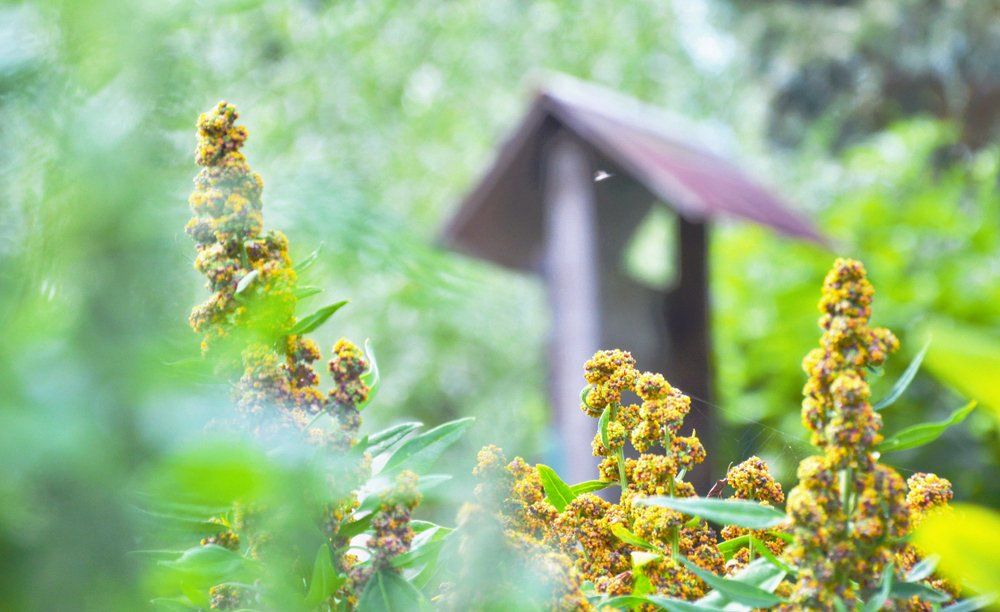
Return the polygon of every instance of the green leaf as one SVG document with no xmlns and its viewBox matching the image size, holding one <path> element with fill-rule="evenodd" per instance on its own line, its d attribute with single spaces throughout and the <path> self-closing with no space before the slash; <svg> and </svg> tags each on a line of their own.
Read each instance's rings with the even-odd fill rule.
<svg viewBox="0 0 1000 612">
<path fill-rule="evenodd" d="M 652 594 L 644 595 L 629 595 L 613 597 L 602 601 L 598 600 L 595 604 L 597 608 L 602 609 L 609 607 L 621 609 L 630 609 L 639 607 L 645 604 L 650 604 L 669 612 L 710 611 L 721 612 L 722 608 L 718 608 Z"/>
<path fill-rule="evenodd" d="M 370 365 L 368 370 L 361 375 L 361 379 L 369 388 L 368 394 L 366 398 L 358 407 L 360 411 L 369 404 L 377 394 L 380 387 L 381 380 L 380 373 L 374 351 L 371 345 L 370 339 L 366 339 L 365 344 L 365 349 L 366 357 Z"/>
<path fill-rule="evenodd" d="M 445 423 L 408 440 L 391 455 L 382 472 L 390 472 L 399 468 L 404 468 L 419 472 L 426 469 L 437 460 L 446 449 L 457 441 L 474 421 L 474 417 L 467 417 Z"/>
<path fill-rule="evenodd" d="M 583 494 L 595 492 L 617 484 L 619 484 L 615 482 L 595 480 L 591 480 L 569 486 L 575 497 Z"/>
<path fill-rule="evenodd" d="M 946 429 L 963 421 L 972 411 L 976 406 L 976 402 L 972 401 L 951 414 L 947 419 L 938 422 L 918 424 L 907 428 L 888 438 L 878 445 L 877 450 L 882 453 L 906 450 L 922 446 L 934 441 L 941 436 Z"/>
<path fill-rule="evenodd" d="M 314 264 L 317 260 L 321 249 L 321 246 L 310 253 L 298 263 L 293 266 L 294 270 L 298 272 L 304 271 Z"/>
<path fill-rule="evenodd" d="M 1000 418 L 1000 378 L 995 374 L 1000 371 L 1000 340 L 992 330 L 967 326 L 959 326 L 952 322 L 938 321 L 930 325 L 930 333 L 934 339 L 934 345 L 927 355 L 926 367 L 934 376 L 953 387 L 967 397 L 976 399 L 992 410 L 995 416 Z"/>
<path fill-rule="evenodd" d="M 668 597 L 656 595 L 646 595 L 645 598 L 648 602 L 661 608 L 669 612 L 690 612 L 697 611 L 701 612 L 708 611 L 714 611 L 721 612 L 721 608 L 698 604 Z"/>
<path fill-rule="evenodd" d="M 879 411 L 893 404 L 906 390 L 914 378 L 919 368 L 930 345 L 930 340 L 923 347 L 915 356 L 901 376 L 890 391 L 888 395 L 874 405 L 874 410 Z"/>
<path fill-rule="evenodd" d="M 304 285 L 296 288 L 293 293 L 297 299 L 301 300 L 323 292 L 322 288 L 315 286 Z"/>
<path fill-rule="evenodd" d="M 770 592 L 753 585 L 733 579 L 724 578 L 701 568 L 683 557 L 678 557 L 679 561 L 689 570 L 700 578 L 707 584 L 720 593 L 734 602 L 755 608 L 768 608 L 783 602 L 782 598 Z"/>
<path fill-rule="evenodd" d="M 609 423 L 611 406 L 607 406 L 601 414 L 598 422 L 598 426 L 601 442 L 605 449 L 608 449 L 608 445 L 607 428 Z"/>
<path fill-rule="evenodd" d="M 419 422 L 405 422 L 368 435 L 359 442 L 354 448 L 358 448 L 362 452 L 368 452 L 374 457 L 386 451 L 407 435 L 423 425 Z"/>
<path fill-rule="evenodd" d="M 710 498 L 679 498 L 664 496 L 653 496 L 638 500 L 634 503 L 666 507 L 689 515 L 693 515 L 721 525 L 734 525 L 752 529 L 766 529 L 777 525 L 785 521 L 786 516 L 776 509 L 746 500 L 726 500 Z"/>
<path fill-rule="evenodd" d="M 338 535 L 348 540 L 366 531 L 370 527 L 374 514 L 369 514 L 354 521 L 343 523 L 338 533 Z"/>
<path fill-rule="evenodd" d="M 905 576 L 905 582 L 917 582 L 928 578 L 933 572 L 936 567 L 940 557 L 936 555 L 929 555 L 912 567 Z"/>
<path fill-rule="evenodd" d="M 419 591 L 398 574 L 389 570 L 382 570 L 374 573 L 369 580 L 358 601 L 357 610 L 361 612 L 410 612 L 414 610 L 424 610 L 430 607 Z"/>
<path fill-rule="evenodd" d="M 862 612 L 878 612 L 882 607 L 889 598 L 893 581 L 893 564 L 889 562 L 884 569 L 880 583 L 880 588 L 864 605 Z"/>
<path fill-rule="evenodd" d="M 311 332 L 319 327 L 336 312 L 348 303 L 346 299 L 319 309 L 313 313 L 305 317 L 297 322 L 288 333 L 291 335 L 303 335 Z"/>
<path fill-rule="evenodd" d="M 181 572 L 191 579 L 193 583 L 204 585 L 214 584 L 233 580 L 240 576 L 248 566 L 248 561 L 239 554 L 217 545 L 212 544 L 203 546 L 199 545 L 188 549 L 178 559 L 170 561 L 158 561 L 159 565 Z"/>
<path fill-rule="evenodd" d="M 906 600 L 915 596 L 926 602 L 939 603 L 949 602 L 952 598 L 951 595 L 943 592 L 921 583 L 917 582 L 907 582 L 893 581 L 890 590 L 890 598 L 895 599 Z"/>
<path fill-rule="evenodd" d="M 782 581 L 786 575 L 785 571 L 775 566 L 765 559 L 756 559 L 730 577 L 729 580 L 740 582 L 754 586 L 768 592 L 773 592 Z M 742 610 L 750 610 L 755 606 L 747 606 L 739 603 L 717 590 L 710 592 L 696 602 L 700 605 L 720 608 Z"/>
<path fill-rule="evenodd" d="M 440 551 L 446 543 L 446 539 L 453 529 L 437 526 L 431 529 L 423 531 L 412 540 L 410 550 L 392 559 L 391 565 L 398 568 L 407 567 L 413 567 L 421 564 L 435 561 Z"/>
<path fill-rule="evenodd" d="M 259 270 L 254 269 L 242 277 L 237 284 L 233 295 L 240 295 L 256 280 L 259 275 Z"/>
<path fill-rule="evenodd" d="M 332 595 L 339 589 L 345 578 L 336 572 L 331 561 L 330 551 L 327 545 L 323 544 L 319 548 L 316 555 L 310 586 L 305 601 L 310 606 L 318 605 Z"/>
<path fill-rule="evenodd" d="M 984 507 L 954 502 L 951 512 L 932 513 L 923 520 L 912 535 L 913 544 L 919 548 L 941 556 L 936 572 L 958 584 L 967 584 L 976 594 L 1000 593 L 1000 574 L 997 570 L 997 552 L 1000 548 L 1000 512 Z"/>
<path fill-rule="evenodd" d="M 551 467 L 539 463 L 536 468 L 540 478 L 548 501 L 556 508 L 558 512 L 562 512 L 565 508 L 576 496 L 570 488 L 558 475 Z"/>
<path fill-rule="evenodd" d="M 630 531 L 624 526 L 620 524 L 614 524 L 612 527 L 612 532 L 618 539 L 627 544 L 640 548 L 652 551 L 660 551 L 657 547 L 641 538 Z"/>
<path fill-rule="evenodd" d="M 744 535 L 719 543 L 717 547 L 720 553 L 728 560 L 739 550 L 750 545 L 750 538 L 749 533 Z"/>
<path fill-rule="evenodd" d="M 970 612 L 988 607 L 997 599 L 994 595 L 982 595 L 980 596 L 957 601 L 955 604 L 942 608 L 942 612 Z"/>
<path fill-rule="evenodd" d="M 777 567 L 794 576 L 798 573 L 797 569 L 791 566 L 777 556 L 758 538 L 750 538 L 750 544 L 754 550 L 760 554 L 765 559 Z"/>
</svg>

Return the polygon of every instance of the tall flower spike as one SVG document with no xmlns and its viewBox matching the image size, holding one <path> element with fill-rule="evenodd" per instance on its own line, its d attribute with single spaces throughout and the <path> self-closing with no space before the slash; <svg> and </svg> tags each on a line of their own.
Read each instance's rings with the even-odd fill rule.
<svg viewBox="0 0 1000 612">
<path fill-rule="evenodd" d="M 869 401 L 870 393 L 866 377 L 868 369 L 881 365 L 889 353 L 899 348 L 897 339 L 886 329 L 868 327 L 874 290 L 860 261 L 838 258 L 824 280 L 819 323 L 823 333 L 819 347 L 808 354 L 802 365 L 809 377 L 803 391 L 802 423 L 812 432 L 812 441 L 824 454 L 806 459 L 799 466 L 799 485 L 789 493 L 787 509 L 793 522 L 794 543 L 789 552 L 801 569 L 792 600 L 795 605 L 811 609 L 829 609 L 856 596 L 855 585 L 870 589 L 898 547 L 897 541 L 907 530 L 908 512 L 904 499 L 905 487 L 902 479 L 894 470 L 877 464 L 876 446 L 881 440 L 881 418 Z"/>
</svg>

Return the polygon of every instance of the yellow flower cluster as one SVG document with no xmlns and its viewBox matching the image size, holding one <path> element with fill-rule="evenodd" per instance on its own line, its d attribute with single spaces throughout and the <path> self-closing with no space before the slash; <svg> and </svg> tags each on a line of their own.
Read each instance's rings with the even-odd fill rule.
<svg viewBox="0 0 1000 612">
<path fill-rule="evenodd" d="M 953 497 L 951 481 L 931 473 L 917 472 L 907 479 L 907 489 L 906 501 L 909 512 L 911 529 L 916 528 L 930 513 L 951 511 L 947 504 Z M 898 575 L 903 576 L 922 560 L 924 553 L 911 544 L 907 544 L 894 556 Z M 922 581 L 925 585 L 948 594 L 955 600 L 959 597 L 959 589 L 955 584 L 936 574 L 932 574 Z M 917 612 L 930 612 L 935 607 L 930 603 L 914 597 L 902 603 L 901 609 Z"/>
<path fill-rule="evenodd" d="M 533 606 L 543 603 L 545 609 L 564 611 L 593 610 L 581 590 L 583 579 L 570 557 L 551 544 L 553 525 L 559 513 L 546 499 L 538 471 L 518 457 L 509 463 L 500 448 L 490 445 L 479 451 L 473 473 L 478 481 L 475 491 L 476 503 L 465 504 L 460 511 L 458 522 L 463 536 L 461 548 L 471 560 L 488 554 L 487 568 L 472 564 L 462 568 L 457 590 L 442 596 L 448 608 L 465 609 L 495 606 L 498 601 L 514 602 L 512 594 L 524 591 Z M 512 576 L 510 569 L 522 570 L 527 576 L 514 571 Z M 530 578 L 530 586 L 523 582 Z"/>
<path fill-rule="evenodd" d="M 757 456 L 752 456 L 741 463 L 728 469 L 725 481 L 733 490 L 732 498 L 746 500 L 756 501 L 765 506 L 771 506 L 784 503 L 785 497 L 781 485 L 774 480 L 766 463 Z M 778 529 L 764 530 L 751 530 L 731 525 L 723 528 L 720 533 L 723 540 L 729 540 L 749 534 L 754 540 L 763 544 L 775 555 L 781 555 L 785 548 L 785 541 L 772 533 Z M 737 551 L 725 566 L 725 571 L 730 575 L 745 567 L 752 559 L 755 553 L 752 545 Z"/>
<path fill-rule="evenodd" d="M 798 468 L 799 484 L 788 495 L 787 510 L 792 520 L 794 543 L 788 552 L 801 571 L 791 599 L 795 605 L 809 609 L 828 609 L 854 599 L 858 588 L 875 587 L 886 563 L 890 562 L 909 523 L 904 480 L 892 469 L 878 464 L 875 447 L 881 440 L 881 417 L 870 405 L 866 371 L 883 363 L 889 353 L 899 348 L 897 339 L 886 329 L 868 327 L 874 290 L 861 263 L 852 259 L 838 259 L 824 281 L 819 323 L 823 331 L 820 348 L 810 351 L 802 364 L 809 377 L 803 392 L 802 422 L 812 433 L 812 441 L 824 454 L 806 458 Z"/>
<path fill-rule="evenodd" d="M 630 594 L 640 572 L 656 593 L 692 601 L 705 594 L 709 587 L 677 559 L 681 555 L 702 568 L 720 575 L 725 572 L 725 559 L 718 549 L 719 536 L 710 526 L 668 508 L 636 503 L 650 495 L 693 497 L 696 491 L 682 476 L 705 459 L 706 452 L 696 434 L 679 436 L 691 400 L 669 384 L 661 374 L 637 371 L 634 357 L 622 350 L 598 351 L 584 366 L 587 386 L 582 394 L 581 409 L 600 423 L 592 445 L 595 455 L 603 457 L 599 469 L 600 480 L 621 486 L 618 504 L 589 493 L 575 496 L 560 513 L 548 502 L 538 473 L 518 459 L 507 464 L 498 448 L 486 447 L 480 454 L 475 474 L 484 480 L 477 490 L 479 494 L 499 501 L 501 519 L 508 532 L 530 537 L 569 559 L 581 579 L 592 582 L 597 593 L 612 595 Z M 659 549 L 663 553 L 639 566 L 634 565 L 635 546 L 620 539 L 624 529 Z M 757 485 L 763 494 L 780 495 L 780 487 L 771 480 Z M 624 456 L 629 441 L 639 454 L 635 458 Z M 756 485 L 746 469 L 747 488 Z M 626 394 L 634 394 L 639 402 L 629 403 Z"/>
</svg>

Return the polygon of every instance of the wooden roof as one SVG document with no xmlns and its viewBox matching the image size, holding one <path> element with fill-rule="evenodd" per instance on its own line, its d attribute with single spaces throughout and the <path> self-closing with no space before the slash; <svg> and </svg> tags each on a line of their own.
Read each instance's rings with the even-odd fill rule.
<svg viewBox="0 0 1000 612">
<path fill-rule="evenodd" d="M 671 135 L 664 113 L 617 93 L 561 75 L 553 75 L 537 90 L 526 114 L 501 147 L 495 159 L 449 221 L 443 231 L 444 244 L 459 251 L 517 269 L 535 270 L 541 249 L 543 218 L 542 154 L 546 141 L 562 127 L 591 149 L 597 161 L 643 186 L 651 195 L 690 221 L 701 221 L 720 216 L 752 221 L 775 229 L 779 234 L 822 243 L 826 242 L 807 219 L 797 213 L 779 196 L 755 181 L 730 162 L 704 148 Z"/>
</svg>

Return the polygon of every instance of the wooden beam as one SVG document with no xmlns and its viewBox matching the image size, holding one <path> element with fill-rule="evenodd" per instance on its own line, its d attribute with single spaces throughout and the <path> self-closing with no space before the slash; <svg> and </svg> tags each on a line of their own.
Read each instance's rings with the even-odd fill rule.
<svg viewBox="0 0 1000 612">
<path fill-rule="evenodd" d="M 692 398 L 692 406 L 681 435 L 687 435 L 693 427 L 707 450 L 714 449 L 717 423 L 712 405 L 712 375 L 709 306 L 708 265 L 708 239 L 707 224 L 689 221 L 679 216 L 678 221 L 678 260 L 679 284 L 668 294 L 665 304 L 664 317 L 670 343 L 667 368 L 664 373 L 670 382 Z M 686 478 L 703 494 L 711 484 L 720 477 L 715 473 L 710 454 L 707 460 Z"/>
<path fill-rule="evenodd" d="M 567 132 L 561 130 L 549 142 L 543 153 L 545 220 L 544 270 L 553 319 L 550 340 L 550 395 L 553 405 L 557 450 L 563 461 L 557 468 L 568 482 L 577 482 L 595 478 L 598 462 L 591 452 L 590 443 L 596 430 L 596 421 L 581 412 L 579 394 L 584 385 L 583 364 L 599 347 L 600 335 L 598 243 L 592 163 L 585 148 Z"/>
</svg>

